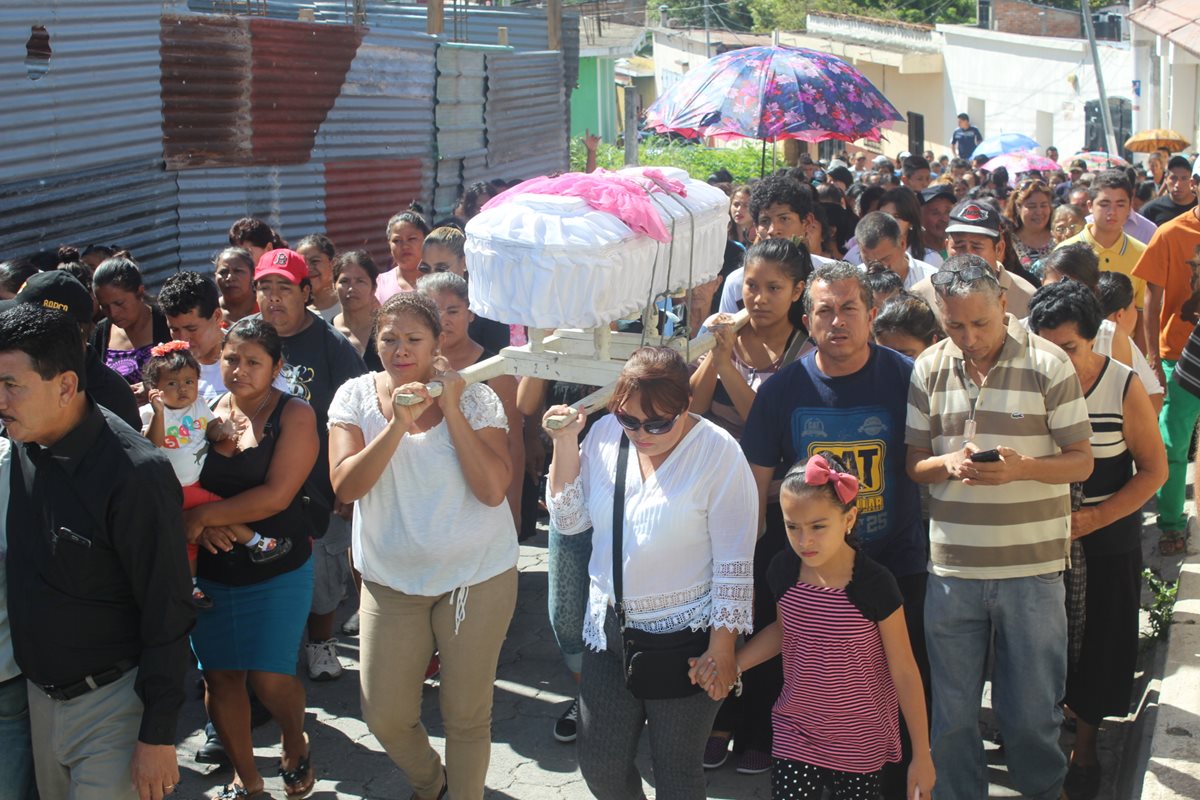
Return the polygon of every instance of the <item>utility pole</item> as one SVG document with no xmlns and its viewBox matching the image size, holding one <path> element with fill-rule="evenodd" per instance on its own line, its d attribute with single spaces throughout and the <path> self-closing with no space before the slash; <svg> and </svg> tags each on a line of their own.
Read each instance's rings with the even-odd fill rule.
<svg viewBox="0 0 1200 800">
<path fill-rule="evenodd" d="M 1106 142 L 1106 150 L 1111 157 L 1117 157 L 1117 144 L 1111 118 L 1111 114 L 1102 71 L 1102 67 L 1090 11 L 1089 0 L 1080 0 L 1081 11 L 1086 34 L 1089 41 L 1096 78 Z"/>
</svg>

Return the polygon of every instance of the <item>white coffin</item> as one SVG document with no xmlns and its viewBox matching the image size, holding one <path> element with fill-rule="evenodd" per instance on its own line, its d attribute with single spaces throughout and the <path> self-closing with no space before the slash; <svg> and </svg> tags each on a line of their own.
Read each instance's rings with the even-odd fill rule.
<svg viewBox="0 0 1200 800">
<path fill-rule="evenodd" d="M 616 216 L 593 209 L 579 198 L 524 194 L 479 214 L 467 224 L 466 252 L 472 310 L 486 318 L 540 328 L 588 328 L 604 326 L 616 319 L 639 317 L 651 296 L 705 283 L 716 276 L 723 260 L 728 224 L 728 197 L 719 189 L 688 178 L 682 170 L 662 168 L 663 175 L 687 183 L 687 197 L 664 192 L 651 192 L 652 201 L 673 240 L 667 244 L 633 231 Z M 621 174 L 640 175 L 641 168 L 630 168 Z"/>
</svg>

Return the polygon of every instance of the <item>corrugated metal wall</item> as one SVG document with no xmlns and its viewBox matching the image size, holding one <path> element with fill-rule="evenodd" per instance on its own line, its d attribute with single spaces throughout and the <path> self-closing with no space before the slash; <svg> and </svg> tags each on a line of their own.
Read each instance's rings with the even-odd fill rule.
<svg viewBox="0 0 1200 800">
<path fill-rule="evenodd" d="M 444 37 L 427 36 L 424 6 L 368 2 L 364 26 L 348 25 L 345 1 L 267 2 L 267 16 L 229 15 L 229 0 L 57 0 L 40 8 L 0 7 L 0 100 L 6 115 L 0 130 L 0 258 L 67 243 L 117 243 L 134 251 L 154 286 L 179 267 L 205 269 L 234 219 L 248 214 L 265 218 L 291 241 L 311 232 L 328 232 L 341 247 L 365 246 L 386 263 L 383 226 L 389 216 L 417 199 L 435 216 L 447 215 L 464 184 L 496 177 L 518 178 L 566 167 L 565 90 L 573 84 L 574 59 L 548 53 L 545 11 L 464 7 L 448 10 Z M 35 25 L 46 27 L 51 59 L 30 61 L 33 80 L 26 76 L 25 50 Z M 501 24 L 509 29 L 509 48 L 448 45 L 453 37 L 491 45 Z M 578 53 L 578 19 L 564 16 L 564 51 Z M 489 139 L 500 148 L 488 155 Z"/>
<path fill-rule="evenodd" d="M 86 0 L 60 0 L 51 4 L 0 4 L 0 106 L 5 110 L 0 132 L 0 258 L 64 244 L 116 243 L 131 250 L 150 274 L 172 268 L 178 258 L 175 231 L 177 212 L 172 183 L 162 169 L 162 115 L 159 97 L 159 2 L 90 2 Z M 26 61 L 26 46 L 35 25 L 44 27 L 49 40 L 50 60 L 30 62 L 37 80 L 31 80 Z"/>
<path fill-rule="evenodd" d="M 568 159 L 566 99 L 561 78 L 563 61 L 561 51 L 545 51 L 522 53 L 494 53 L 487 56 L 487 95 L 485 115 L 488 142 L 487 163 L 489 169 L 507 179 L 526 178 L 567 169 Z"/>
</svg>

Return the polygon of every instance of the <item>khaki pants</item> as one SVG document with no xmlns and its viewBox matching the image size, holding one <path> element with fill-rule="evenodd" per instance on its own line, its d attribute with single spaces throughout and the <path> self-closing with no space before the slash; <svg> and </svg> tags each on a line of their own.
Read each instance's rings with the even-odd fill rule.
<svg viewBox="0 0 1200 800">
<path fill-rule="evenodd" d="M 499 653 L 515 608 L 518 571 L 514 568 L 468 588 L 464 617 L 454 631 L 459 593 L 431 597 L 408 595 L 364 580 L 360 609 L 361 697 L 364 720 L 394 762 L 403 770 L 416 792 L 423 797 L 436 797 L 442 786 L 442 764 L 420 719 L 424 672 L 435 649 L 441 660 L 440 704 L 446 736 L 446 770 L 450 795 L 457 800 L 482 800 L 489 761 L 493 691 Z"/>
<path fill-rule="evenodd" d="M 143 714 L 143 705 L 133 689 L 137 671 L 133 669 L 116 681 L 68 701 L 51 700 L 36 686 L 28 684 L 28 696 L 36 779 L 41 800 L 137 800 L 131 781 L 130 766 Z"/>
</svg>

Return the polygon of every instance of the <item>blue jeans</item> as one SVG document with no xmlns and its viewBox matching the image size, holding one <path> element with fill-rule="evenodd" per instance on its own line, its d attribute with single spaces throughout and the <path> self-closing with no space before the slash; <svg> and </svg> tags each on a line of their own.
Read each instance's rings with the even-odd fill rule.
<svg viewBox="0 0 1200 800">
<path fill-rule="evenodd" d="M 990 581 L 929 576 L 925 605 L 925 627 L 933 685 L 932 752 L 938 774 L 937 793 L 938 800 L 977 800 L 988 795 L 984 750 L 978 726 L 986 660 L 991 639 L 995 637 L 995 659 L 992 675 L 992 705 L 1004 740 L 1006 760 L 1016 789 L 1031 800 L 1058 799 L 1068 763 L 1058 744 L 1062 714 L 1058 704 L 1064 695 L 1067 666 L 1067 628 L 1062 573 Z"/>
<path fill-rule="evenodd" d="M 551 523 L 548 539 L 548 608 L 551 627 L 568 668 L 572 673 L 579 674 L 582 669 L 582 657 L 584 646 L 582 631 L 590 586 L 589 569 L 592 529 L 573 535 L 560 534 Z"/>
<path fill-rule="evenodd" d="M 0 800 L 35 800 L 38 796 L 35 785 L 26 680 L 16 680 L 0 688 Z"/>
</svg>

